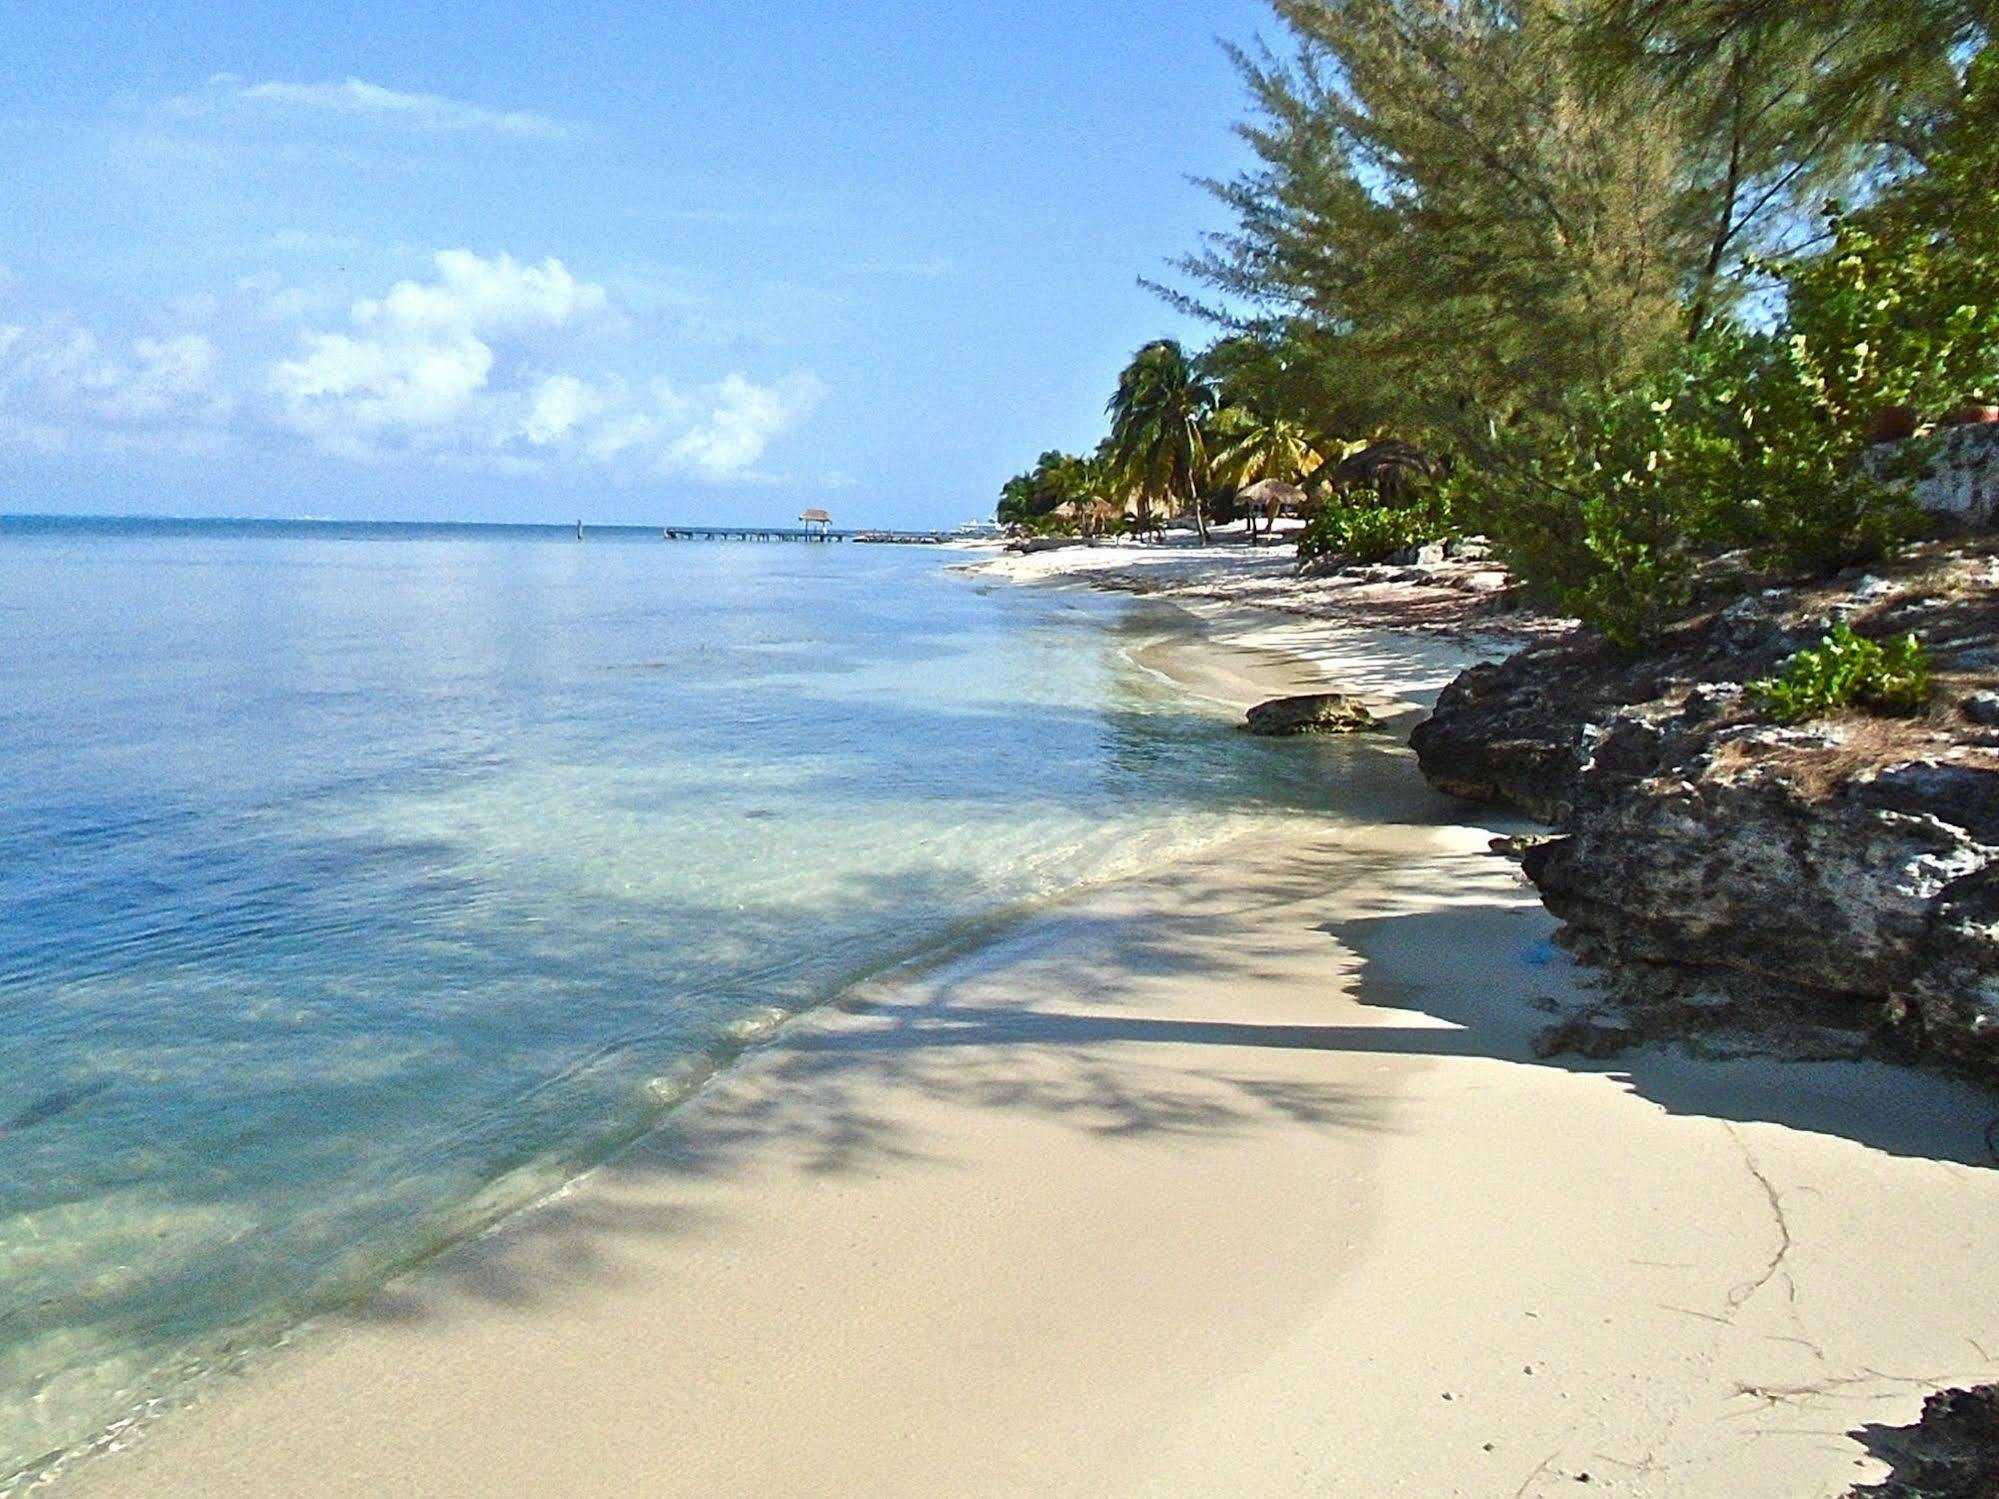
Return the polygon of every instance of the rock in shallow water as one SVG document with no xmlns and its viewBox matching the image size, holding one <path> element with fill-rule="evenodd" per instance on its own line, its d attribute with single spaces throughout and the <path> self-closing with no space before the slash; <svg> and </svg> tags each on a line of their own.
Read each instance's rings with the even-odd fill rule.
<svg viewBox="0 0 1999 1499">
<path fill-rule="evenodd" d="M 1272 699 L 1249 709 L 1243 727 L 1250 733 L 1269 736 L 1291 735 L 1305 733 L 1346 733 L 1378 729 L 1382 726 L 1359 700 L 1343 693 L 1318 693 Z"/>
</svg>

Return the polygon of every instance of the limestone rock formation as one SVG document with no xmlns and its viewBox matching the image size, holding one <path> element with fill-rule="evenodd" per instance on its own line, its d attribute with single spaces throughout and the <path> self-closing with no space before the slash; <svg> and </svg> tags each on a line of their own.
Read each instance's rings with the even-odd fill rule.
<svg viewBox="0 0 1999 1499">
<path fill-rule="evenodd" d="M 1904 1428 L 1866 1427 L 1854 1433 L 1874 1454 L 1893 1465 L 1889 1478 L 1881 1483 L 1858 1486 L 1849 1491 L 1848 1499 L 1989 1499 L 1999 1492 L 1999 1385 L 1941 1390 L 1925 1398 L 1920 1420 Z"/>
<path fill-rule="evenodd" d="M 1999 545 L 1933 546 L 1817 588 L 1759 593 L 1684 623 L 1657 653 L 1631 663 L 1573 635 L 1461 675 L 1412 738 L 1425 772 L 1443 790 L 1520 809 L 1553 824 L 1560 835 L 1523 851 L 1523 867 L 1581 955 L 1602 963 L 1617 998 L 1670 994 L 1720 1020 L 1765 1029 L 1784 1021 L 1873 1032 L 1976 1070 L 1999 1074 L 1999 731 L 1987 726 L 1983 695 L 1999 677 Z M 1938 671 L 1937 699 L 1926 717 L 1882 720 L 1853 711 L 1787 728 L 1757 714 L 1744 688 L 1844 617 L 1863 635 L 1920 634 Z"/>
<path fill-rule="evenodd" d="M 1967 531 L 1989 530 L 1999 523 L 1999 422 L 1950 426 L 1900 444 L 1884 445 L 1870 450 L 1866 460 L 1878 475 L 1908 458 L 1916 458 L 1921 472 L 1912 480 L 1901 480 L 1919 507 L 1940 521 Z"/>
</svg>

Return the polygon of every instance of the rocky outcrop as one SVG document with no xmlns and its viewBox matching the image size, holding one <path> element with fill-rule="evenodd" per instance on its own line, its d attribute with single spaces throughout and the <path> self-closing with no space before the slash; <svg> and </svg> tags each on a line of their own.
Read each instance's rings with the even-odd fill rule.
<svg viewBox="0 0 1999 1499">
<path fill-rule="evenodd" d="M 1248 709 L 1243 729 L 1255 735 L 1283 736 L 1307 733 L 1347 733 L 1379 729 L 1381 724 L 1360 701 L 1346 694 L 1330 692 L 1283 697 L 1266 701 Z"/>
<path fill-rule="evenodd" d="M 1425 773 L 1444 790 L 1521 809 L 1552 824 L 1560 835 L 1525 849 L 1522 866 L 1580 954 L 1601 964 L 1615 997 L 1678 1022 L 1693 1013 L 1758 1029 L 1805 1023 L 1868 1031 L 1986 1073 L 1999 1074 L 1999 738 L 1980 697 L 1999 677 L 1999 548 L 1921 548 L 1893 564 L 1809 590 L 1763 592 L 1686 622 L 1654 656 L 1626 663 L 1576 636 L 1538 646 L 1460 676 L 1413 738 Z M 1918 631 L 1938 668 L 1938 703 L 1925 718 L 1889 720 L 1854 713 L 1786 728 L 1758 715 L 1744 689 L 1844 616 L 1863 636 Z"/>
<path fill-rule="evenodd" d="M 1865 1427 L 1853 1433 L 1874 1455 L 1890 1463 L 1893 1472 L 1884 1482 L 1851 1488 L 1847 1499 L 1990 1499 L 1999 1493 L 1999 1385 L 1988 1385 L 1939 1391 L 1926 1398 L 1919 1421 L 1903 1428 Z"/>
<path fill-rule="evenodd" d="M 1961 530 L 1989 530 L 1999 523 L 1999 423 L 1984 422 L 1944 427 L 1908 442 L 1869 449 L 1866 461 L 1875 472 L 1886 475 L 1892 469 L 1912 464 L 1918 472 L 1914 478 L 1896 478 L 1907 487 L 1916 504 L 1932 517 Z"/>
<path fill-rule="evenodd" d="M 1507 806 L 1554 825 L 1564 821 L 1577 770 L 1585 755 L 1581 744 L 1585 727 L 1615 711 L 1623 695 L 1643 692 L 1648 684 L 1632 680 L 1597 643 L 1567 635 L 1463 672 L 1442 691 L 1432 716 L 1417 725 L 1411 738 L 1425 775 L 1441 789 L 1464 798 Z"/>
</svg>

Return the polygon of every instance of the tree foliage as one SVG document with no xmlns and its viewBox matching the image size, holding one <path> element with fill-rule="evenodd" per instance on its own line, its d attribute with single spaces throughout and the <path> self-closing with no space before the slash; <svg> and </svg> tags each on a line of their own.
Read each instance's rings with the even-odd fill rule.
<svg viewBox="0 0 1999 1499">
<path fill-rule="evenodd" d="M 1836 119 L 1904 120 L 1946 104 L 1954 83 L 1952 63 L 1982 47 L 1993 30 L 1994 6 L 1987 0 L 1684 0 L 1603 0 L 1586 19 L 1585 47 L 1622 70 L 1642 70 L 1673 86 L 1695 85 L 1730 55 L 1759 60 L 1767 68 L 1776 57 L 1806 57 L 1813 64 L 1800 82 L 1821 125 Z"/>
<path fill-rule="evenodd" d="M 1828 399 L 1857 430 L 1880 404 L 1909 404 L 1936 418 L 1961 402 L 1999 397 L 1999 179 L 1999 56 L 1983 52 L 1970 67 L 1955 106 L 1932 126 L 1926 170 L 1896 184 L 1858 212 L 1829 214 L 1830 247 L 1823 254 L 1776 268 L 1788 285 L 1789 322 L 1823 357 Z"/>
<path fill-rule="evenodd" d="M 1101 497 L 1105 476 L 1098 459 L 1052 450 L 1042 453 L 1033 468 L 1006 481 L 995 516 L 1001 523 L 1023 524 L 1048 515 L 1064 504 L 1085 505 Z"/>
<path fill-rule="evenodd" d="M 1488 531 L 1529 588 L 1584 618 L 1618 646 L 1640 650 L 1695 601 L 1755 569 L 1810 575 L 1873 556 L 1913 534 L 1917 518 L 1893 463 L 1860 456 L 1884 408 L 1908 405 L 1930 420 L 1999 397 L 1999 65 L 1988 51 L 1992 0 L 1273 0 L 1284 42 L 1233 52 L 1250 95 L 1250 171 L 1210 186 L 1234 220 L 1183 265 L 1199 291 L 1167 295 L 1226 330 L 1198 357 L 1165 339 L 1142 348 L 1120 378 L 1099 483 L 1157 504 L 1200 504 L 1260 477 L 1296 478 L 1320 504 L 1300 554 L 1371 559 L 1464 525 Z M 1016 480 L 1027 508 L 1054 480 Z"/>
<path fill-rule="evenodd" d="M 1292 360 L 1353 415 L 1342 431 L 1394 433 L 1478 452 L 1491 425 L 1556 410 L 1574 389 L 1642 380 L 1756 285 L 1755 262 L 1807 244 L 1829 199 L 1888 174 L 1955 86 L 1950 47 L 1979 34 L 1986 0 L 1915 0 L 1916 19 L 1895 19 L 1872 0 L 1814 0 L 1781 9 L 1761 0 L 1275 0 L 1290 48 L 1235 51 L 1254 109 L 1241 131 L 1257 164 L 1236 180 L 1209 184 L 1236 220 L 1183 265 L 1217 300 L 1175 299 L 1295 352 Z"/>
<path fill-rule="evenodd" d="M 1264 409 L 1239 403 L 1219 407 L 1207 421 L 1204 433 L 1207 485 L 1232 492 L 1267 478 L 1294 484 L 1318 471 L 1326 464 L 1317 437 L 1297 421 L 1287 416 L 1267 414 Z"/>
<path fill-rule="evenodd" d="M 1489 414 L 1552 409 L 1571 387 L 1635 377 L 1679 329 L 1684 268 L 1702 252 L 1675 182 L 1674 134 L 1636 92 L 1591 87 L 1569 44 L 1567 7 L 1555 0 L 1471 4 L 1456 0 L 1277 0 L 1295 51 L 1235 52 L 1256 113 L 1240 130 L 1258 163 L 1237 181 L 1208 184 L 1237 219 L 1184 267 L 1239 312 L 1210 309 L 1251 326 L 1308 330 L 1299 341 L 1339 384 L 1383 394 L 1370 426 L 1463 437 Z"/>
<path fill-rule="evenodd" d="M 1859 461 L 1870 428 L 1883 408 L 1909 404 L 1931 420 L 1947 419 L 1957 405 L 1999 394 L 1999 113 L 1999 60 L 1981 53 L 1968 69 L 1956 103 L 1935 129 L 1928 169 L 1892 184 L 1861 211 L 1829 214 L 1828 245 L 1818 253 L 1764 264 L 1784 291 L 1785 315 L 1774 329 L 1750 332 L 1727 320 L 1707 329 L 1663 375 L 1625 387 L 1601 386 L 1573 394 L 1560 421 L 1503 433 L 1498 460 L 1463 478 L 1461 504 L 1494 531 L 1527 581 L 1626 648 L 1641 648 L 1686 604 L 1703 558 L 1744 547 L 1763 565 L 1791 574 L 1815 574 L 1873 557 L 1917 532 L 1921 519 L 1883 464 Z"/>
<path fill-rule="evenodd" d="M 1578 55 L 1607 87 L 1651 91 L 1683 132 L 1684 173 L 1707 225 L 1707 251 L 1688 287 L 1689 337 L 1729 310 L 1730 290 L 1759 259 L 1800 248 L 1834 194 L 1868 190 L 1904 172 L 1924 154 L 1921 142 L 1957 94 L 1958 56 L 1984 34 L 1984 0 L 1694 0 L 1597 0 L 1579 25 Z"/>
<path fill-rule="evenodd" d="M 1216 389 L 1176 340 L 1160 339 L 1143 346 L 1126 367 L 1106 408 L 1111 421 L 1107 453 L 1109 464 L 1138 499 L 1142 517 L 1156 505 L 1183 503 L 1193 511 L 1202 540 L 1207 540 L 1206 512 L 1200 502 L 1199 476 L 1208 450 L 1204 425 L 1216 406 Z"/>
</svg>

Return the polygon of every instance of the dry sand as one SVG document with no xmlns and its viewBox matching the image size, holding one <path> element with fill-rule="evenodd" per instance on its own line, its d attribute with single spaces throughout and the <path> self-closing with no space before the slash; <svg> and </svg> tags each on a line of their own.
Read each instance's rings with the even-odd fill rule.
<svg viewBox="0 0 1999 1499">
<path fill-rule="evenodd" d="M 994 944 L 802 1020 L 710 1086 L 663 1130 L 550 1202 L 409 1277 L 63 1481 L 70 1496 L 908 1495 L 1387 1496 L 1832 1496 L 1880 1469 L 1849 1431 L 1908 1420 L 1934 1386 L 1999 1375 L 1999 1173 L 1985 1164 L 1987 1098 L 1920 1075 L 1867 1066 L 1700 1062 L 1656 1050 L 1600 1064 L 1532 1060 L 1537 997 L 1568 995 L 1574 982 L 1538 904 L 1465 811 L 1428 793 L 1406 751 L 1386 741 L 1355 761 L 1356 821 L 1308 820 L 1029 918 Z M 1254 652 L 1296 649 L 1386 699 L 1421 700 L 1453 665 L 1447 646 L 1230 617 L 1210 622 L 1249 655 L 1162 641 L 1145 658 L 1219 703 L 1310 680 L 1312 667 Z"/>
<path fill-rule="evenodd" d="M 982 545 L 978 559 L 958 564 L 956 570 L 978 577 L 1016 583 L 1056 583 L 1164 597 L 1183 604 L 1224 605 L 1263 613 L 1379 629 L 1391 625 L 1406 634 L 1434 634 L 1453 639 L 1480 637 L 1488 648 L 1505 651 L 1568 623 L 1504 605 L 1510 579 L 1499 562 L 1447 561 L 1416 566 L 1352 566 L 1306 577 L 1298 576 L 1296 546 L 1284 539 L 1246 546 L 1239 527 L 1216 528 L 1216 541 L 1204 547 L 1183 536 L 1161 546 L 1117 538 L 1022 554 Z"/>
</svg>

